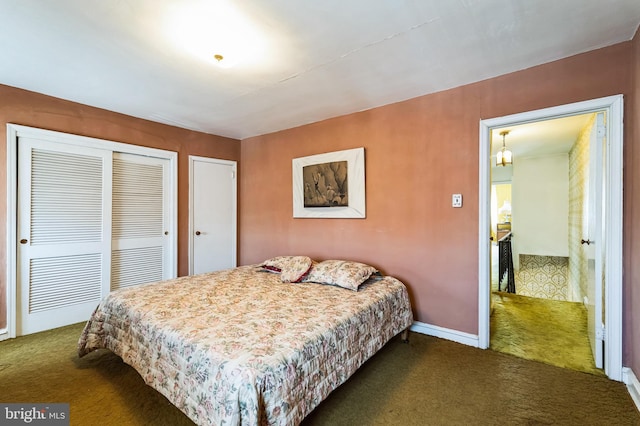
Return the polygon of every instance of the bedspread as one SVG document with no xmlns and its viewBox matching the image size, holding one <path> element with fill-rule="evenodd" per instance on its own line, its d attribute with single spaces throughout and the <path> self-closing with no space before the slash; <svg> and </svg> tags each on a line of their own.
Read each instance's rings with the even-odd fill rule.
<svg viewBox="0 0 640 426">
<path fill-rule="evenodd" d="M 362 285 L 357 292 L 332 286 L 310 283 L 282 283 L 278 275 L 262 271 L 257 264 L 227 270 L 159 282 L 111 292 L 98 306 L 82 332 L 78 346 L 80 357 L 99 348 L 109 349 L 138 371 L 146 383 L 164 395 L 198 425 L 274 424 L 283 425 L 299 424 L 330 392 L 341 384 L 392 337 L 411 325 L 412 317 L 406 286 L 392 276 Z"/>
</svg>

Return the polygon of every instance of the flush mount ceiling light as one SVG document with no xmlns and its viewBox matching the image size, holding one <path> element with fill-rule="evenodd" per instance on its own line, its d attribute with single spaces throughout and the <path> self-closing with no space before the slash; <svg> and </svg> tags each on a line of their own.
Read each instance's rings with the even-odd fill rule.
<svg viewBox="0 0 640 426">
<path fill-rule="evenodd" d="M 496 160 L 496 166 L 501 166 L 512 165 L 513 161 L 513 155 L 511 151 L 506 149 L 506 145 L 505 138 L 509 133 L 509 131 L 503 131 L 499 133 L 503 137 L 502 144 L 502 150 L 497 153 Z"/>
<path fill-rule="evenodd" d="M 226 61 L 224 56 L 220 54 L 214 54 L 213 56 L 215 60 L 217 65 L 222 68 L 228 68 L 234 65 L 235 64 L 231 62 L 227 60 Z"/>
<path fill-rule="evenodd" d="M 177 49 L 187 52 L 193 56 L 223 68 L 227 68 L 241 64 L 246 65 L 259 63 L 264 60 L 266 52 L 266 37 L 252 21 L 239 8 L 228 1 L 220 0 L 184 3 L 178 2 L 176 6 L 167 11 L 168 27 L 169 35 Z"/>
</svg>

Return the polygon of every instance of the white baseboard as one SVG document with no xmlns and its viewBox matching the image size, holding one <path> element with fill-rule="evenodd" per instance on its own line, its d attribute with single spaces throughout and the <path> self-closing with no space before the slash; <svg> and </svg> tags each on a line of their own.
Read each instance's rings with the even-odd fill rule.
<svg viewBox="0 0 640 426">
<path fill-rule="evenodd" d="M 410 328 L 411 331 L 414 331 L 419 333 L 441 338 L 474 347 L 479 347 L 479 339 L 477 335 L 475 335 L 441 327 L 427 324 L 415 321 Z"/>
<path fill-rule="evenodd" d="M 638 410 L 640 411 L 640 383 L 634 373 L 631 369 L 627 367 L 623 367 L 622 370 L 623 381 L 627 386 L 627 388 Z"/>
<path fill-rule="evenodd" d="M 9 338 L 9 334 L 8 329 L 4 328 L 6 329 L 0 329 L 0 341 L 1 341 L 5 340 Z"/>
</svg>

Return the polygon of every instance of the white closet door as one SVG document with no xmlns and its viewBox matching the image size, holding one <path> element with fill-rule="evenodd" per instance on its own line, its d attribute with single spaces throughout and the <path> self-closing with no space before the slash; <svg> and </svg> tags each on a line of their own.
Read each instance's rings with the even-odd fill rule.
<svg viewBox="0 0 640 426">
<path fill-rule="evenodd" d="M 194 156 L 190 156 L 190 226 L 191 230 L 190 241 L 190 274 L 196 274 L 236 267 L 236 224 L 237 212 L 236 205 L 237 201 L 236 162 Z"/>
<path fill-rule="evenodd" d="M 48 141 L 20 137 L 18 153 L 18 179 L 20 186 L 18 197 L 18 292 L 17 296 L 18 336 L 86 320 L 101 299 L 103 289 L 109 275 L 109 267 L 102 268 L 109 260 L 110 206 L 111 152 L 102 150 L 79 147 Z"/>
<path fill-rule="evenodd" d="M 112 290 L 170 278 L 170 240 L 168 236 L 169 222 L 169 160 L 131 154 L 113 153 L 113 193 L 112 226 L 111 289 Z"/>
</svg>

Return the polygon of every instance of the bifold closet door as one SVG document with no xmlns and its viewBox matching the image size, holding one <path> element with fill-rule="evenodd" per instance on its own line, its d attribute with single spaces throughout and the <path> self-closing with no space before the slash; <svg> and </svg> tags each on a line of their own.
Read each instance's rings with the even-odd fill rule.
<svg viewBox="0 0 640 426">
<path fill-rule="evenodd" d="M 24 335 L 86 320 L 101 299 L 105 285 L 108 289 L 109 267 L 105 268 L 110 256 L 110 216 L 111 152 L 36 139 L 20 138 L 18 153 L 18 236 L 17 335 Z"/>
<path fill-rule="evenodd" d="M 101 299 L 112 290 L 170 278 L 172 253 L 169 232 L 171 228 L 170 160 L 117 152 L 50 140 L 20 137 L 18 143 L 18 245 L 16 335 L 23 335 L 87 320 Z"/>
<path fill-rule="evenodd" d="M 157 281 L 170 278 L 170 265 L 169 210 L 169 160 L 132 154 L 113 153 L 112 255 L 111 260 L 111 290 Z"/>
</svg>

